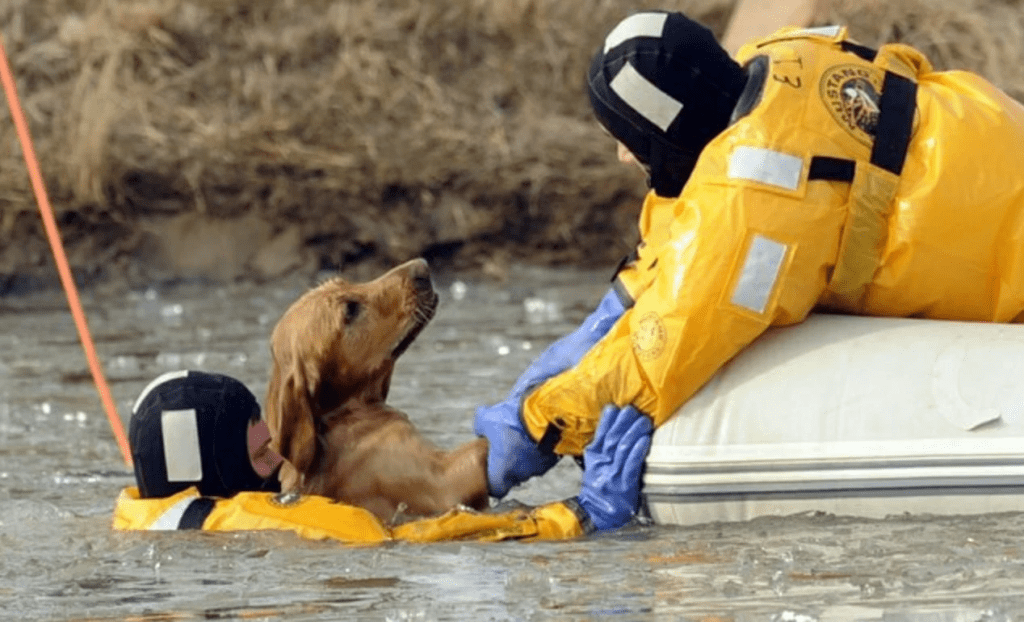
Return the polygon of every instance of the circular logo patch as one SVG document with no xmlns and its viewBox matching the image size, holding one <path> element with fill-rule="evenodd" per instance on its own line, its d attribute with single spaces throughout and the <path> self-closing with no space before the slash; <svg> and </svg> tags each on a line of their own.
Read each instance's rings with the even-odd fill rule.
<svg viewBox="0 0 1024 622">
<path fill-rule="evenodd" d="M 842 127 L 859 141 L 867 145 L 871 144 L 876 132 L 880 109 L 879 105 L 882 82 L 884 73 L 878 68 L 850 64 L 832 67 L 823 74 L 820 84 L 820 92 L 824 103 L 834 118 Z"/>
<path fill-rule="evenodd" d="M 659 356 L 665 347 L 666 339 L 666 330 L 660 317 L 655 312 L 649 312 L 640 318 L 631 336 L 632 346 L 637 356 L 644 360 L 650 360 Z"/>
</svg>

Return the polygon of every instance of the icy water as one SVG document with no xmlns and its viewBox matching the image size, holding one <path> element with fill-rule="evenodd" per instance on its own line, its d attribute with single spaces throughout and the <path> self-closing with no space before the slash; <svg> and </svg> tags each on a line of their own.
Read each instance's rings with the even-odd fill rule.
<svg viewBox="0 0 1024 622">
<path fill-rule="evenodd" d="M 285 533 L 117 533 L 110 529 L 113 502 L 121 488 L 132 483 L 110 431 L 61 293 L 0 298 L 0 619 L 8 620 L 593 620 L 755 620 L 809 622 L 830 620 L 943 621 L 998 621 L 1024 618 L 1024 514 L 953 517 L 899 516 L 880 521 L 822 515 L 804 515 L 689 527 L 653 526 L 563 543 L 457 543 L 349 548 L 330 542 L 309 542 Z M 392 402 L 405 410 L 439 445 L 453 446 L 470 438 L 473 407 L 498 400 L 536 353 L 583 318 L 607 287 L 607 273 L 516 269 L 504 285 L 436 274 L 443 302 L 434 321 L 399 362 L 392 387 Z M 189 368 L 226 373 L 244 381 L 262 401 L 269 367 L 268 335 L 278 316 L 309 284 L 296 282 L 271 286 L 179 287 L 164 290 L 84 292 L 91 328 L 125 427 L 132 400 L 151 379 L 166 371 Z M 520 501 L 536 503 L 572 496 L 579 486 L 579 470 L 567 459 L 546 477 L 512 493 Z"/>
</svg>

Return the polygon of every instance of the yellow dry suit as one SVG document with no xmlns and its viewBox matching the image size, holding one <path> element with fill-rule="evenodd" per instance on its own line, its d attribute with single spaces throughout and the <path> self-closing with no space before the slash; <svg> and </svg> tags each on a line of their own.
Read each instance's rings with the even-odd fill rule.
<svg viewBox="0 0 1024 622">
<path fill-rule="evenodd" d="M 115 507 L 113 527 L 118 530 L 175 530 L 198 529 L 209 531 L 276 530 L 290 531 L 304 538 L 318 540 L 333 540 L 352 545 L 370 545 L 393 541 L 423 543 L 450 540 L 500 541 L 505 540 L 562 540 L 584 535 L 589 521 L 573 501 L 557 502 L 534 508 L 496 513 L 485 513 L 455 509 L 441 516 L 416 520 L 393 526 L 385 526 L 371 513 L 361 508 L 334 502 L 324 497 L 284 493 L 244 492 L 228 498 L 204 497 L 193 487 L 166 498 L 140 498 L 137 487 L 128 487 L 121 492 Z"/>
<path fill-rule="evenodd" d="M 979 76 L 961 71 L 935 72 L 923 54 L 903 44 L 884 45 L 876 52 L 848 40 L 844 28 L 800 30 L 786 29 L 742 48 L 737 56 L 750 77 L 728 128 L 707 144 L 680 196 L 668 199 L 651 193 L 644 202 L 640 222 L 642 240 L 632 261 L 618 273 L 616 285 L 633 305 L 576 366 L 542 384 L 523 402 L 523 419 L 532 438 L 553 440 L 556 453 L 580 455 L 594 433 L 603 406 L 632 404 L 661 425 L 725 363 L 770 327 L 801 322 L 815 306 L 851 314 L 1016 322 L 1024 308 L 1024 107 Z"/>
</svg>

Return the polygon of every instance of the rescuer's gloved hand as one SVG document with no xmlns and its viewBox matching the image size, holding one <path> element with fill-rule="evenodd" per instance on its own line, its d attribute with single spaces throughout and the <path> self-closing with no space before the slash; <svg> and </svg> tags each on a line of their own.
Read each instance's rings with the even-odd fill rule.
<svg viewBox="0 0 1024 622">
<path fill-rule="evenodd" d="M 549 450 L 542 450 L 526 431 L 522 423 L 519 412 L 519 402 L 510 399 L 490 407 L 481 407 L 477 410 L 473 429 L 477 435 L 486 437 L 488 441 L 488 453 L 487 466 L 488 488 L 491 495 L 498 498 L 504 497 L 510 489 L 536 475 L 540 475 L 546 472 L 557 463 L 560 457 Z"/>
<path fill-rule="evenodd" d="M 591 347 L 605 335 L 626 310 L 614 290 L 609 290 L 591 315 L 574 331 L 550 345 L 524 372 L 516 382 L 505 401 L 492 406 L 482 406 L 477 409 L 474 422 L 474 432 L 489 439 L 488 470 L 489 493 L 496 498 L 503 498 L 511 488 L 547 471 L 558 461 L 559 457 L 549 450 L 537 448 L 537 440 L 531 438 L 521 420 L 520 412 L 522 401 L 528 392 L 550 378 L 575 365 Z"/>
<path fill-rule="evenodd" d="M 646 457 L 651 445 L 653 426 L 651 419 L 630 404 L 620 409 L 614 405 L 604 407 L 599 425 L 592 441 L 584 451 L 584 471 L 581 491 L 576 500 L 589 517 L 597 531 L 617 528 L 626 524 L 638 510 L 643 470 Z"/>
</svg>

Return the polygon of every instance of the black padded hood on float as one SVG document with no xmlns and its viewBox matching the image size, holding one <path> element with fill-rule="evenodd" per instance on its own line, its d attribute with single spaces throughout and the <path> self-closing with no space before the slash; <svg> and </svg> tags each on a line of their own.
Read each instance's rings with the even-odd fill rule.
<svg viewBox="0 0 1024 622">
<path fill-rule="evenodd" d="M 145 388 L 134 404 L 129 427 L 129 436 L 137 485 L 142 498 L 167 497 L 195 485 L 202 495 L 226 497 L 242 491 L 280 490 L 276 473 L 265 479 L 256 474 L 250 460 L 247 439 L 249 422 L 260 417 L 260 408 L 254 395 L 240 381 L 224 375 L 194 371 L 182 370 L 161 375 Z"/>
<path fill-rule="evenodd" d="M 593 59 L 588 74 L 588 90 L 595 115 L 604 127 L 630 150 L 648 169 L 651 186 L 659 196 L 678 197 L 705 145 L 728 126 L 729 120 L 746 82 L 745 72 L 726 52 L 707 28 L 680 13 L 642 12 L 626 18 L 611 31 Z"/>
</svg>

